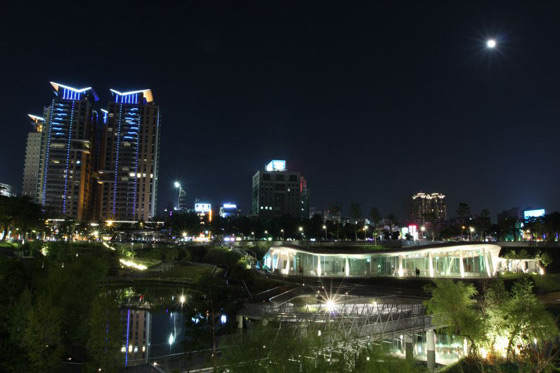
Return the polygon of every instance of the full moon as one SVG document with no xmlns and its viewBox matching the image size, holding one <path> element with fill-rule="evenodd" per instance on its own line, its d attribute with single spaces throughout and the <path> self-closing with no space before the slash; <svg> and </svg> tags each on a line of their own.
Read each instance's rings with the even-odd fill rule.
<svg viewBox="0 0 560 373">
<path fill-rule="evenodd" d="M 496 46 L 496 41 L 493 39 L 489 39 L 486 44 L 487 44 L 488 49 L 489 48 L 495 48 Z"/>
</svg>

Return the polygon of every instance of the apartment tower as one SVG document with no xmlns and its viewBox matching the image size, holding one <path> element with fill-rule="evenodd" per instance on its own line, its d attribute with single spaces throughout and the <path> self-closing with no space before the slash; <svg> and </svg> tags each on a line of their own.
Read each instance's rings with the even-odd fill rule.
<svg viewBox="0 0 560 373">
<path fill-rule="evenodd" d="M 99 161 L 98 181 L 95 205 L 97 217 L 104 220 L 127 221 L 147 221 L 153 218 L 156 213 L 160 138 L 160 115 L 159 106 L 154 103 L 152 93 L 150 89 L 126 92 L 121 92 L 111 89 L 112 99 L 109 103 L 107 110 L 102 110 L 99 138 Z"/>
</svg>

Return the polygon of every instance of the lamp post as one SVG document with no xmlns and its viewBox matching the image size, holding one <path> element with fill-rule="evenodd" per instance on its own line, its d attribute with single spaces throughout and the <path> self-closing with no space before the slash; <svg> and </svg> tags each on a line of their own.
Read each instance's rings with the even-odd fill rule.
<svg viewBox="0 0 560 373">
<path fill-rule="evenodd" d="M 325 225 L 323 225 L 323 229 L 325 230 L 325 241 L 328 241 L 328 235 L 327 226 Z"/>
<path fill-rule="evenodd" d="M 285 241 L 285 238 L 284 229 L 281 229 L 282 236 L 282 240 Z"/>
<path fill-rule="evenodd" d="M 421 229 L 422 235 L 423 240 L 425 237 L 425 235 L 424 237 L 426 229 L 425 226 L 421 226 L 420 231 Z"/>
<path fill-rule="evenodd" d="M 302 241 L 304 236 L 303 230 L 303 227 L 300 226 L 299 229 L 298 229 L 301 234 L 301 235 Z"/>
<path fill-rule="evenodd" d="M 366 224 L 363 229 L 364 231 L 364 241 L 367 241 L 367 231 L 368 227 Z"/>
<path fill-rule="evenodd" d="M 470 241 L 472 241 L 473 237 L 473 233 L 475 232 L 475 228 L 474 227 L 470 227 L 469 229 L 470 233 Z"/>
</svg>

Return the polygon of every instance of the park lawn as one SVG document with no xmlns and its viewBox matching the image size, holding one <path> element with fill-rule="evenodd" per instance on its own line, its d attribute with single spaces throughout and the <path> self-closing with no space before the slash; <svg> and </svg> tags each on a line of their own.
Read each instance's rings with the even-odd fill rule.
<svg viewBox="0 0 560 373">
<path fill-rule="evenodd" d="M 183 282 L 187 282 L 191 284 L 195 284 L 201 279 L 210 275 L 214 267 L 212 266 L 179 265 L 178 265 L 164 272 L 157 273 L 157 278 L 168 280 L 179 280 Z"/>
</svg>

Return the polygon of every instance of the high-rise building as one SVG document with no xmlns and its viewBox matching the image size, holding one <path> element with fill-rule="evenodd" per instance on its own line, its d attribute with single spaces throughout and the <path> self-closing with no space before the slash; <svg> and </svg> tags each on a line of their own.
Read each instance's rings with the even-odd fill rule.
<svg viewBox="0 0 560 373">
<path fill-rule="evenodd" d="M 445 195 L 438 193 L 427 194 L 427 193 L 420 192 L 412 196 L 412 218 L 419 224 L 423 225 L 427 222 L 434 224 L 439 224 L 447 219 L 447 211 Z"/>
<path fill-rule="evenodd" d="M 22 195 L 30 197 L 35 203 L 39 202 L 40 167 L 41 163 L 42 151 L 41 145 L 42 141 L 42 132 L 45 119 L 39 116 L 29 114 L 34 130 L 28 134 L 26 148 L 24 167 L 24 171 L 22 187 Z"/>
<path fill-rule="evenodd" d="M 286 170 L 286 160 L 273 160 L 265 166 L 265 170 L 259 170 L 253 175 L 252 192 L 252 214 L 261 217 L 267 217 L 287 215 L 298 218 L 307 218 L 309 215 L 309 192 L 305 178 L 300 173 Z"/>
<path fill-rule="evenodd" d="M 103 111 L 100 138 L 99 173 L 96 206 L 99 218 L 121 221 L 147 221 L 153 218 L 156 213 L 160 139 L 160 115 L 159 106 L 155 104 L 151 90 L 147 89 L 138 91 L 122 92 L 111 90 L 113 100 L 109 103 L 107 111 Z"/>
<path fill-rule="evenodd" d="M 24 192 L 33 197 L 40 203 L 51 208 L 53 212 L 62 216 L 71 217 L 82 220 L 91 218 L 92 170 L 92 141 L 97 119 L 97 114 L 93 107 L 93 103 L 99 100 L 95 91 L 90 87 L 79 89 L 51 82 L 55 95 L 50 104 L 44 110 L 43 120 L 37 118 L 37 122 L 42 122 L 41 131 L 35 130 L 40 133 L 41 141 L 40 147 L 36 145 L 38 135 L 32 137 L 31 145 L 28 138 L 28 154 L 25 159 L 30 161 L 24 180 Z M 34 180 L 35 167 L 38 167 L 38 181 L 36 186 Z M 39 147 L 39 157 L 35 155 Z"/>
</svg>

